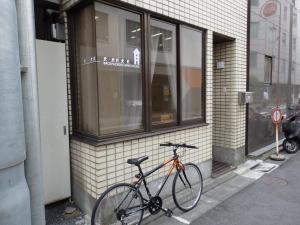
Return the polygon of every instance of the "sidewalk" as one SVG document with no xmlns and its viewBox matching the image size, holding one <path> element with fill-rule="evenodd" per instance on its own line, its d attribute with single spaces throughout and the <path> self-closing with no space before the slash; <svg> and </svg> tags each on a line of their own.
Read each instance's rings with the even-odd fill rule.
<svg viewBox="0 0 300 225">
<path fill-rule="evenodd" d="M 295 154 L 291 159 L 269 174 L 265 174 L 262 178 L 258 180 L 237 194 L 225 201 L 196 220 L 191 224 L 196 225 L 256 225 L 300 225 L 300 153 Z"/>
<path fill-rule="evenodd" d="M 234 172 L 238 175 L 209 191 L 204 193 L 197 207 L 191 211 L 183 214 L 177 209 L 173 210 L 175 215 L 185 219 L 194 225 L 272 225 L 300 225 L 300 153 L 293 155 L 286 155 L 289 160 L 283 162 L 265 161 L 268 163 L 281 165 L 271 173 L 264 173 L 251 168 L 255 165 L 254 161 L 248 161 Z M 170 218 L 164 216 L 151 221 L 151 217 L 145 220 L 142 224 L 157 225 L 182 225 L 182 223 Z"/>
<path fill-rule="evenodd" d="M 185 219 L 194 225 L 280 225 L 300 225 L 300 152 L 294 155 L 286 155 L 287 160 L 283 162 L 276 162 L 268 160 L 264 162 L 271 163 L 270 165 L 279 166 L 269 173 L 259 171 L 259 164 L 262 160 L 249 160 L 240 166 L 235 170 L 220 177 L 207 179 L 204 183 L 204 192 L 196 208 L 187 213 L 183 213 L 175 207 L 172 197 L 164 200 L 164 206 L 172 209 L 175 215 Z M 61 203 L 47 209 L 47 224 L 52 225 L 89 225 L 89 217 L 83 214 L 76 206 L 67 202 Z M 143 220 L 142 225 L 183 225 L 179 221 L 166 217 L 160 212 L 159 215 L 151 216 Z M 65 213 L 68 206 L 76 210 L 70 214 Z"/>
</svg>

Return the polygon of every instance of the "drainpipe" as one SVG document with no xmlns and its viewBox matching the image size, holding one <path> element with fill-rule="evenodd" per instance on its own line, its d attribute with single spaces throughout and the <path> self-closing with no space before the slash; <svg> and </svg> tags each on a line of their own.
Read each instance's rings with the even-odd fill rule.
<svg viewBox="0 0 300 225">
<path fill-rule="evenodd" d="M 27 67 L 27 71 L 23 73 L 22 80 L 23 101 L 25 133 L 26 152 L 25 171 L 26 177 L 30 192 L 31 214 L 32 225 L 45 225 L 45 215 L 43 193 L 43 188 L 41 164 L 41 153 L 40 130 L 39 118 L 38 95 L 38 87 L 36 65 L 36 56 L 34 14 L 34 4 L 33 0 L 16 0 L 17 14 L 18 23 L 20 56 L 21 65 Z"/>
<path fill-rule="evenodd" d="M 0 197 L 0 225 L 31 225 L 30 201 L 29 192 L 24 172 L 25 148 L 25 143 L 22 99 L 21 80 L 19 53 L 18 35 L 17 18 L 15 1 L 9 0 L 1 0 L 0 21 L 0 110 Z"/>
</svg>

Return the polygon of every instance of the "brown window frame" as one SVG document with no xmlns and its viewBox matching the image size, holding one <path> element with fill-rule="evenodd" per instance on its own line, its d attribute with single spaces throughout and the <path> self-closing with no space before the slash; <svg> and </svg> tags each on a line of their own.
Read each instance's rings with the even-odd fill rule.
<svg viewBox="0 0 300 225">
<path fill-rule="evenodd" d="M 130 4 L 116 1 L 95 0 L 81 1 L 73 7 L 67 10 L 68 24 L 69 49 L 71 93 L 72 105 L 72 120 L 73 128 L 72 137 L 76 138 L 94 145 L 98 145 L 116 142 L 124 140 L 128 140 L 181 130 L 208 125 L 206 122 L 206 40 L 207 30 L 203 28 L 156 13 L 150 11 Z M 73 18 L 74 12 L 96 2 L 97 2 L 141 15 L 141 31 L 142 71 L 143 115 L 143 129 L 127 131 L 104 135 L 99 136 L 82 132 L 76 129 L 77 125 L 77 117 L 76 108 L 77 104 L 76 93 L 76 83 L 77 77 L 74 62 L 75 55 L 74 48 L 75 50 L 74 29 L 74 22 Z M 150 68 L 150 19 L 152 18 L 176 25 L 176 66 L 177 72 L 176 76 L 177 94 L 177 120 L 174 122 L 156 125 L 152 125 L 151 91 Z M 202 32 L 202 70 L 201 111 L 201 118 L 194 119 L 183 121 L 182 116 L 181 91 L 181 77 L 180 44 L 180 26 L 188 27 Z"/>
</svg>

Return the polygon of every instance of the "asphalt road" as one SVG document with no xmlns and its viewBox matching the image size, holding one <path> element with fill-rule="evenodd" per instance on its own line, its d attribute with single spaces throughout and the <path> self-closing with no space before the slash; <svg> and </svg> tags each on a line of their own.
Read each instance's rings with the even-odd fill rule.
<svg viewBox="0 0 300 225">
<path fill-rule="evenodd" d="M 267 174 L 240 192 L 228 199 L 193 222 L 192 225 L 300 225 L 300 152 L 299 152 L 285 163 L 271 173 Z"/>
</svg>

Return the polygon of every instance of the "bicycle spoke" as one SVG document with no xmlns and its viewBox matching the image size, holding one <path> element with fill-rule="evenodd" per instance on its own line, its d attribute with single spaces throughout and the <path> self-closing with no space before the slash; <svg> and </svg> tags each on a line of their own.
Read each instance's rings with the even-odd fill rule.
<svg viewBox="0 0 300 225">
<path fill-rule="evenodd" d="M 124 184 L 120 184 L 113 188 L 107 193 L 103 196 L 97 207 L 95 214 L 96 215 L 94 220 L 96 223 L 92 224 L 103 225 L 129 225 L 138 224 L 142 217 L 144 208 L 142 206 L 143 202 L 142 198 L 134 188 L 128 185 Z"/>
</svg>

